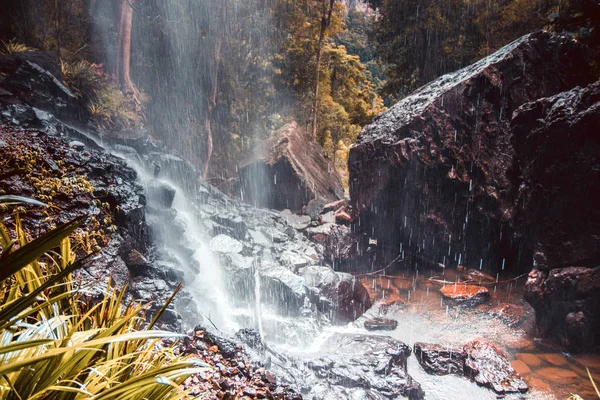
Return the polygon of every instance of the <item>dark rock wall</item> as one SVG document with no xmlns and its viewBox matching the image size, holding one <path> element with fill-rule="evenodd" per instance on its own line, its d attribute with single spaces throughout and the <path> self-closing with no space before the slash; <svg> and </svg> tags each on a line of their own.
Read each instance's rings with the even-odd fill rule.
<svg viewBox="0 0 600 400">
<path fill-rule="evenodd" d="M 349 161 L 351 201 L 355 215 L 354 232 L 363 235 L 363 239 L 376 238 L 382 264 L 396 257 L 402 250 L 425 263 L 454 266 L 460 263 L 496 272 L 506 267 L 514 272 L 531 268 L 534 243 L 530 235 L 514 222 L 517 211 L 514 198 L 519 186 L 519 171 L 515 170 L 516 152 L 510 123 L 513 112 L 524 103 L 555 94 L 594 81 L 581 66 L 588 64 L 585 49 L 572 39 L 545 32 L 539 32 L 522 38 L 487 58 L 462 70 L 442 77 L 405 98 L 364 129 L 350 153 Z"/>
</svg>

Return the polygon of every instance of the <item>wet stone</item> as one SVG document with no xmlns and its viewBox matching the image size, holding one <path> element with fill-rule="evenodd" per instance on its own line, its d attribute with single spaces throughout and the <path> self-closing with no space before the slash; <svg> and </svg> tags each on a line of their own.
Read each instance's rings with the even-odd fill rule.
<svg viewBox="0 0 600 400">
<path fill-rule="evenodd" d="M 522 376 L 530 373 L 531 369 L 524 362 L 520 360 L 515 360 L 511 362 L 511 365 L 515 370 L 518 374 Z"/>
<path fill-rule="evenodd" d="M 526 364 L 531 368 L 536 368 L 542 365 L 543 361 L 542 360 L 538 355 L 527 353 L 516 353 L 516 358 L 522 361 Z"/>
<path fill-rule="evenodd" d="M 396 320 L 379 318 L 374 319 L 369 319 L 364 321 L 364 326 L 366 330 L 372 331 L 385 330 L 389 331 L 397 329 L 398 323 Z"/>
<path fill-rule="evenodd" d="M 464 365 L 467 355 L 465 351 L 461 348 L 455 348 L 434 344 L 422 343 L 418 342 L 414 344 L 414 353 L 421 366 L 427 373 L 439 375 L 455 374 L 456 375 L 463 375 L 464 371 Z"/>
<path fill-rule="evenodd" d="M 243 244 L 239 241 L 224 234 L 220 234 L 211 239 L 210 244 L 211 250 L 222 253 L 241 253 L 244 247 Z"/>
<path fill-rule="evenodd" d="M 489 313 L 494 316 L 500 319 L 510 327 L 514 327 L 520 325 L 524 321 L 526 314 L 524 307 L 514 304 L 506 303 L 502 303 L 492 309 Z"/>
<path fill-rule="evenodd" d="M 493 344 L 482 340 L 475 340 L 464 345 L 463 349 L 467 354 L 467 358 L 465 362 L 465 375 L 475 381 L 478 385 L 490 388 L 499 395 L 524 392 L 528 391 L 528 385 L 518 375 L 510 363 L 505 353 Z"/>
<path fill-rule="evenodd" d="M 476 305 L 488 301 L 490 297 L 489 291 L 486 287 L 464 284 L 454 284 L 452 285 L 448 285 L 439 290 L 443 297 L 449 302 L 456 304 Z"/>
</svg>

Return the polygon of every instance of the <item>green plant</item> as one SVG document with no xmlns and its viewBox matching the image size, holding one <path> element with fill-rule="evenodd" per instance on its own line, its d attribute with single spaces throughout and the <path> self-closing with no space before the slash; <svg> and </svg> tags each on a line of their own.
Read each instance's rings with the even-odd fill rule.
<svg viewBox="0 0 600 400">
<path fill-rule="evenodd" d="M 8 55 L 16 53 L 31 51 L 36 50 L 24 44 L 16 42 L 14 38 L 8 42 L 0 41 L 2 45 L 0 48 L 0 55 Z"/>
<path fill-rule="evenodd" d="M 95 93 L 103 86 L 102 76 L 99 74 L 97 65 L 86 61 L 68 62 L 63 62 L 61 59 L 61 70 L 67 85 L 77 97 L 81 98 L 87 95 Z"/>
<path fill-rule="evenodd" d="M 108 286 L 102 299 L 92 305 L 77 289 L 72 274 L 75 270 L 83 267 L 86 259 L 75 261 L 68 236 L 84 223 L 84 216 L 64 224 L 29 243 L 20 220 L 16 215 L 13 232 L 0 222 L 0 244 L 2 251 L 0 258 L 0 399 L 170 399 L 187 398 L 187 394 L 180 388 L 181 383 L 192 374 L 205 371 L 204 365 L 193 360 L 176 355 L 173 347 L 160 348 L 161 338 L 179 336 L 173 333 L 153 330 L 154 324 L 167 305 L 158 312 L 145 329 L 145 316 L 148 306 L 132 303 L 125 305 L 124 293 Z M 10 199 L 0 196 L 0 203 L 16 202 L 14 197 Z"/>
</svg>

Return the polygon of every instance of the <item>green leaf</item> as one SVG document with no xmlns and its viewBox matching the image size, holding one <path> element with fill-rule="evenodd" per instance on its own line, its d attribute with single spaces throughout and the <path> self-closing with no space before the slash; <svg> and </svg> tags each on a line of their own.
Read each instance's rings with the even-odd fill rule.
<svg viewBox="0 0 600 400">
<path fill-rule="evenodd" d="M 61 240 L 67 237 L 84 222 L 85 216 L 81 216 L 56 228 L 13 252 L 4 259 L 0 261 L 0 282 L 5 280 L 31 263 L 39 258 L 44 254 L 60 244 Z"/>
<path fill-rule="evenodd" d="M 0 195 L 0 204 L 12 205 L 15 204 L 28 204 L 41 207 L 47 207 L 46 204 L 34 199 L 26 197 L 21 196 L 9 195 Z"/>
</svg>

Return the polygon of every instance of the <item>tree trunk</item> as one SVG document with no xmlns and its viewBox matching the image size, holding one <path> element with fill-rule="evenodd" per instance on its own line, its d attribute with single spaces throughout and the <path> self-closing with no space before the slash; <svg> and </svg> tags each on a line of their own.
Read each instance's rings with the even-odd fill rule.
<svg viewBox="0 0 600 400">
<path fill-rule="evenodd" d="M 311 129 L 313 138 L 316 138 L 317 132 L 317 117 L 318 103 L 319 89 L 320 67 L 323 46 L 327 28 L 329 27 L 335 2 L 335 0 L 329 0 L 329 5 L 327 8 L 324 1 L 324 2 L 318 41 L 317 46 L 314 89 L 313 94 L 314 95 L 312 111 L 312 124 Z"/>
<path fill-rule="evenodd" d="M 131 49 L 131 39 L 133 15 L 133 7 L 135 0 L 121 0 L 120 19 L 118 35 L 117 71 L 118 76 L 121 89 L 126 96 L 132 96 L 134 100 L 137 104 L 137 92 L 131 80 L 130 73 Z"/>
<path fill-rule="evenodd" d="M 56 1 L 55 4 L 57 14 L 56 29 L 57 58 L 60 60 L 62 59 L 62 49 L 61 41 L 62 19 L 63 15 L 62 8 L 62 2 L 60 1 Z"/>
<path fill-rule="evenodd" d="M 205 147 L 206 150 L 202 168 L 202 179 L 206 180 L 208 175 L 213 149 L 213 141 L 211 124 L 212 122 L 212 115 L 217 103 L 219 69 L 221 60 L 222 45 L 225 33 L 223 28 L 217 32 L 215 40 L 212 69 L 211 70 L 210 85 L 208 93 L 208 97 L 207 106 L 203 117 L 204 121 L 203 123 L 206 142 Z M 225 18 L 226 16 L 227 0 L 222 0 L 221 7 L 221 15 L 222 19 L 220 22 L 224 28 L 226 22 Z"/>
</svg>

